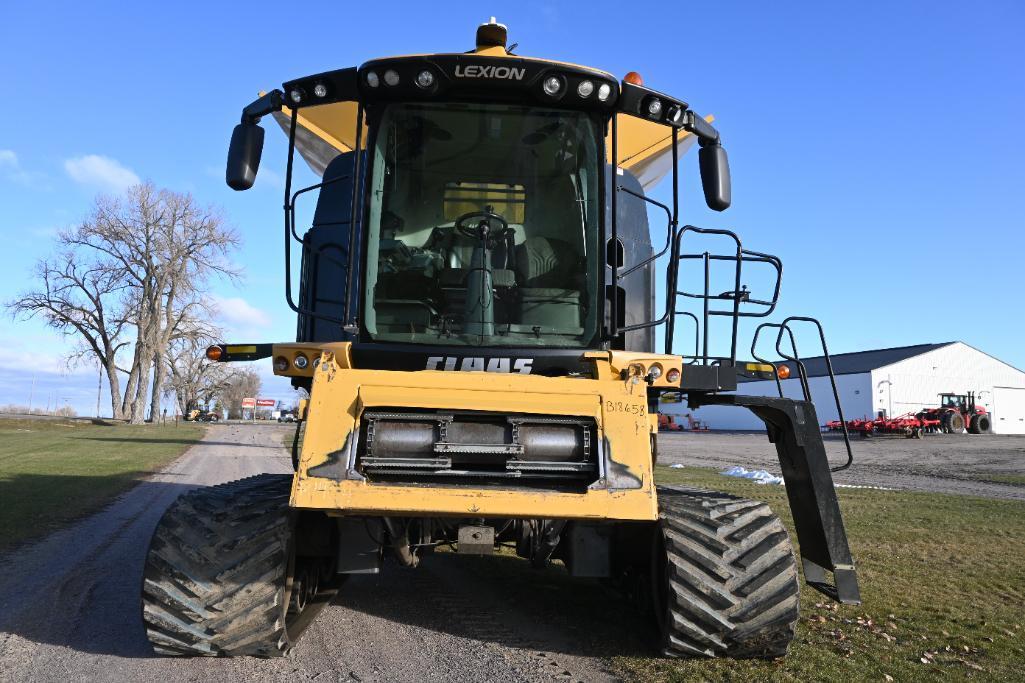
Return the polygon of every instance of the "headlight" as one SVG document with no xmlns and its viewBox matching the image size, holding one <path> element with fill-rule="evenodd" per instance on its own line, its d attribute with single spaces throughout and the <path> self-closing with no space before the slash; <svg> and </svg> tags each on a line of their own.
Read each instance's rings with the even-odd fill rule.
<svg viewBox="0 0 1025 683">
<path fill-rule="evenodd" d="M 610 84 L 604 83 L 599 86 L 598 91 L 598 99 L 603 102 L 607 101 L 611 94 L 611 89 Z"/>
<path fill-rule="evenodd" d="M 585 81 L 580 82 L 577 88 L 577 92 L 580 97 L 585 98 L 590 96 L 594 90 L 594 86 L 592 82 L 588 80 L 583 80 Z"/>
<path fill-rule="evenodd" d="M 681 378 L 681 373 L 679 369 L 673 368 L 666 373 L 666 378 L 669 383 L 674 384 L 678 383 Z"/>
<path fill-rule="evenodd" d="M 671 124 L 678 125 L 682 124 L 683 110 L 679 105 L 674 105 L 668 109 L 666 118 Z"/>
<path fill-rule="evenodd" d="M 302 90 L 297 88 L 290 91 L 289 96 L 293 103 L 298 104 L 303 100 L 304 94 Z"/>
<path fill-rule="evenodd" d="M 399 74 L 395 70 L 389 69 L 384 74 L 384 79 L 385 83 L 389 86 L 395 86 L 399 84 L 400 80 Z"/>
<path fill-rule="evenodd" d="M 283 356 L 277 356 L 273 362 L 274 372 L 286 372 L 289 368 L 290 365 L 288 360 Z"/>
<path fill-rule="evenodd" d="M 550 76 L 544 80 L 543 87 L 544 92 L 550 96 L 554 96 L 558 95 L 562 87 L 562 80 L 555 76 Z"/>
<path fill-rule="evenodd" d="M 377 88 L 380 84 L 380 79 L 378 75 L 375 71 L 368 71 L 365 75 L 365 80 L 368 86 L 372 88 Z"/>
<path fill-rule="evenodd" d="M 325 85 L 319 83 L 314 86 L 313 93 L 318 98 L 322 98 L 326 97 L 327 93 L 327 89 Z"/>
<path fill-rule="evenodd" d="M 301 370 L 305 369 L 308 365 L 308 360 L 306 356 L 299 353 L 294 359 L 293 363 L 296 368 Z"/>
<path fill-rule="evenodd" d="M 661 101 L 657 98 L 652 98 L 648 103 L 647 108 L 648 114 L 652 117 L 656 118 L 659 117 L 662 111 L 662 105 Z"/>
<path fill-rule="evenodd" d="M 418 74 L 416 80 L 416 84 L 421 88 L 425 89 L 430 88 L 433 84 L 435 79 L 433 73 L 429 70 L 425 69 Z"/>
<path fill-rule="evenodd" d="M 663 373 L 663 369 L 661 365 L 655 362 L 649 369 L 649 375 L 653 380 L 657 380 L 661 377 Z"/>
</svg>

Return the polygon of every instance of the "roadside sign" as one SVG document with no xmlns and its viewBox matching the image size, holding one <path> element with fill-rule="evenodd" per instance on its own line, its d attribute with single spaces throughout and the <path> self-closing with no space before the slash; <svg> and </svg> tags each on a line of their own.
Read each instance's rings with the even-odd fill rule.
<svg viewBox="0 0 1025 683">
<path fill-rule="evenodd" d="M 257 398 L 255 404 L 258 407 L 272 407 L 276 406 L 276 400 L 273 399 Z"/>
<path fill-rule="evenodd" d="M 243 398 L 241 406 L 243 409 L 247 409 L 255 408 L 257 404 L 257 400 L 254 398 Z"/>
</svg>

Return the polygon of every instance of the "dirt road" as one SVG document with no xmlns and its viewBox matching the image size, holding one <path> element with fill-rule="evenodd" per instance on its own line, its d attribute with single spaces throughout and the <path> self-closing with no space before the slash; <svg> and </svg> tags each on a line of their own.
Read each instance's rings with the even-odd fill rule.
<svg viewBox="0 0 1025 683">
<path fill-rule="evenodd" d="M 1022 477 L 1025 473 L 1025 436 L 929 434 L 920 440 L 897 437 L 851 438 L 855 458 L 853 467 L 833 476 L 837 483 L 1021 500 L 1025 500 L 1025 485 L 999 482 L 999 478 L 1008 475 Z M 687 465 L 714 467 L 722 469 L 734 465 L 780 474 L 780 468 L 774 447 L 763 433 L 716 433 L 664 432 L 659 435 L 659 461 L 663 464 L 679 463 Z M 828 433 L 825 438 L 829 461 L 836 465 L 844 463 L 847 457 L 842 438 Z"/>
<path fill-rule="evenodd" d="M 106 510 L 0 559 L 0 681 L 162 681 L 175 680 L 231 682 L 271 680 L 362 681 L 614 681 L 602 658 L 612 651 L 628 654 L 640 647 L 636 635 L 644 623 L 630 616 L 601 623 L 581 620 L 559 602 L 560 580 L 527 569 L 514 560 L 498 579 L 491 570 L 499 560 L 457 557 L 440 553 L 426 558 L 420 569 L 408 572 L 389 564 L 381 575 L 351 578 L 290 654 L 281 660 L 153 658 L 143 631 L 139 603 L 142 566 L 150 535 L 164 509 L 181 493 L 195 486 L 214 484 L 262 472 L 287 472 L 291 470 L 280 440 L 287 426 L 213 425 L 204 440 L 163 472 L 125 494 Z M 616 599 L 597 585 L 582 587 L 575 598 L 596 604 Z"/>
</svg>

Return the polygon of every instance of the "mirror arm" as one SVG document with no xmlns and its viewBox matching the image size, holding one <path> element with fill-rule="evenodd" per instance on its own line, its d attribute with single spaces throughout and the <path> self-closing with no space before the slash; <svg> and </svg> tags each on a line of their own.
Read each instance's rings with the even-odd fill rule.
<svg viewBox="0 0 1025 683">
<path fill-rule="evenodd" d="M 708 122 L 703 118 L 692 110 L 687 110 L 684 114 L 684 120 L 682 128 L 698 137 L 700 146 L 712 145 L 719 144 L 720 140 L 719 132 Z"/>
<path fill-rule="evenodd" d="M 267 93 L 248 105 L 242 111 L 241 124 L 257 124 L 263 116 L 282 110 L 284 102 L 284 96 L 281 90 L 276 89 Z"/>
</svg>

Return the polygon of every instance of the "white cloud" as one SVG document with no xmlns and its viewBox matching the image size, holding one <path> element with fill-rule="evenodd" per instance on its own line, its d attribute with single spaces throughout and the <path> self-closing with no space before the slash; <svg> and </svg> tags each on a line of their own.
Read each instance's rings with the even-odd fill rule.
<svg viewBox="0 0 1025 683">
<path fill-rule="evenodd" d="M 27 186 L 40 185 L 45 178 L 44 174 L 38 172 L 28 171 L 21 167 L 17 154 L 12 150 L 0 149 L 0 172 L 4 179 Z"/>
<path fill-rule="evenodd" d="M 0 334 L 0 370 L 18 372 L 28 376 L 35 374 L 66 377 L 72 375 L 88 375 L 95 376 L 95 363 L 91 357 L 84 363 L 68 368 L 67 358 L 71 347 L 55 333 L 51 335 L 33 335 L 24 333 L 20 335 Z"/>
<path fill-rule="evenodd" d="M 219 318 L 224 322 L 236 326 L 249 328 L 256 327 L 265 328 L 271 325 L 270 316 L 264 311 L 254 307 L 240 297 L 222 297 L 217 300 L 216 305 Z"/>
<path fill-rule="evenodd" d="M 109 191 L 120 192 L 131 186 L 139 184 L 141 180 L 134 172 L 113 159 L 98 155 L 88 155 L 66 160 L 64 166 L 67 173 L 75 182 Z"/>
</svg>

